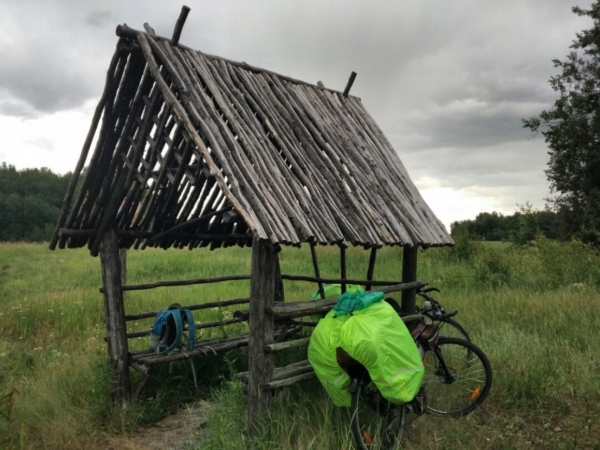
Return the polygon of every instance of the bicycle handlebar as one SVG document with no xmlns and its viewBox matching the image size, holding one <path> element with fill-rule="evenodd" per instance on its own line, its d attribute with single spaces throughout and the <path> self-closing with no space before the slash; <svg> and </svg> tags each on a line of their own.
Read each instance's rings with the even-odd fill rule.
<svg viewBox="0 0 600 450">
<path fill-rule="evenodd" d="M 420 290 L 418 293 L 421 294 L 425 294 L 432 291 L 439 292 L 441 291 L 439 289 L 434 287 L 430 287 L 430 288 Z"/>
</svg>

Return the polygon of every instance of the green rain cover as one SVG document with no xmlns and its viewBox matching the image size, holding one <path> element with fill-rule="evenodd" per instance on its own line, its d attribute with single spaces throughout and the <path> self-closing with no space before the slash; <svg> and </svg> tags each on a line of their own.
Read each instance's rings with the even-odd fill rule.
<svg viewBox="0 0 600 450">
<path fill-rule="evenodd" d="M 325 285 L 323 287 L 325 298 L 332 298 L 339 297 L 342 293 L 341 284 L 331 284 Z M 346 292 L 353 293 L 359 291 L 364 291 L 361 285 L 349 284 L 346 287 Z M 319 289 L 317 289 L 311 299 L 316 300 L 321 298 Z"/>
<path fill-rule="evenodd" d="M 308 350 L 308 358 L 318 378 L 337 406 L 350 406 L 351 396 L 348 387 L 350 379 L 337 363 L 336 356 L 336 348 L 341 347 L 352 357 L 366 367 L 373 381 L 386 399 L 395 403 L 406 403 L 413 399 L 420 387 L 424 373 L 424 369 L 419 352 L 408 330 L 398 315 L 388 303 L 381 300 L 384 293 L 364 292 L 342 294 L 337 306 L 341 304 L 340 311 L 332 310 L 320 321 L 312 334 Z M 368 293 L 369 301 L 361 302 L 366 306 L 349 311 L 347 307 L 350 303 L 358 304 L 356 297 Z"/>
</svg>

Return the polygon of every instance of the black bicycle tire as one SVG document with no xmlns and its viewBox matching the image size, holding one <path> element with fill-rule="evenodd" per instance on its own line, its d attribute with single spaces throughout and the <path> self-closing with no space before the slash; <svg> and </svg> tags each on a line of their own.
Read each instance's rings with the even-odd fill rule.
<svg viewBox="0 0 600 450">
<path fill-rule="evenodd" d="M 449 325 L 457 330 L 463 336 L 462 338 L 467 341 L 472 342 L 471 338 L 465 328 L 459 323 L 454 320 L 449 318 L 438 320 L 432 319 L 433 323 L 437 324 L 440 329 L 440 335 L 443 337 L 453 337 L 451 336 L 446 336 L 443 332 L 444 326 L 440 326 L 439 324 L 443 322 L 444 324 Z"/>
<path fill-rule="evenodd" d="M 426 352 L 426 355 L 434 353 L 438 359 L 438 355 L 437 349 L 441 350 L 444 345 L 456 345 L 464 347 L 468 350 L 469 358 L 477 357 L 481 363 L 485 376 L 485 382 L 483 387 L 474 400 L 468 406 L 452 411 L 448 410 L 444 411 L 431 406 L 434 401 L 435 397 L 432 397 L 432 390 L 426 387 L 432 383 L 424 382 L 427 393 L 427 411 L 435 415 L 455 417 L 461 417 L 466 415 L 478 408 L 486 399 L 491 389 L 493 378 L 493 374 L 490 362 L 486 355 L 481 349 L 471 342 L 463 339 L 444 337 L 440 337 L 433 350 Z M 450 383 L 445 382 L 439 384 L 454 384 L 455 380 Z M 468 366 L 474 366 L 470 361 Z"/>
<path fill-rule="evenodd" d="M 374 446 L 367 446 L 364 441 L 364 437 L 361 428 L 359 418 L 360 396 L 362 391 L 365 387 L 361 379 L 359 381 L 357 390 L 352 395 L 351 406 L 350 410 L 351 416 L 351 429 L 356 446 L 358 450 L 374 450 Z M 387 448 L 386 450 L 396 450 L 399 446 L 404 430 L 406 423 L 407 405 L 400 405 L 402 417 L 401 422 L 400 432 L 395 435 L 396 446 Z"/>
</svg>

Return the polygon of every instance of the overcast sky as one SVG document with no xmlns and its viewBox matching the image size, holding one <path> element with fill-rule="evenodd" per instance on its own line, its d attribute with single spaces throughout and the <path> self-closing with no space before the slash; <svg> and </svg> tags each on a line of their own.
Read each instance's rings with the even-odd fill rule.
<svg viewBox="0 0 600 450">
<path fill-rule="evenodd" d="M 180 42 L 198 50 L 261 67 L 310 82 L 322 81 L 328 87 L 343 91 L 351 71 L 359 73 L 351 92 L 359 97 L 391 141 L 421 193 L 447 227 L 452 221 L 473 218 L 481 211 L 513 213 L 517 205 L 529 202 L 540 209 L 549 193 L 544 171 L 549 156 L 541 135 L 533 139 L 520 121 L 550 107 L 556 97 L 547 84 L 550 76 L 556 73 L 550 60 L 565 57 L 577 32 L 592 25 L 590 20 L 573 15 L 571 6 L 589 7 L 591 0 L 401 0 L 392 1 L 298 0 L 186 0 L 191 9 Z M 146 21 L 161 35 L 170 37 L 183 3 L 152 0 L 0 0 L 0 161 L 21 168 L 47 167 L 59 174 L 74 170 L 94 110 L 103 88 L 106 71 L 117 41 L 115 27 L 123 23 L 140 30 Z"/>
</svg>

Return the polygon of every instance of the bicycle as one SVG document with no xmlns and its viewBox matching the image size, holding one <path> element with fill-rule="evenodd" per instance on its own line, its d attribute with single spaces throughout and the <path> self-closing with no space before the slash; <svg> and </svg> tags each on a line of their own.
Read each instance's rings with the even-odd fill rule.
<svg viewBox="0 0 600 450">
<path fill-rule="evenodd" d="M 352 397 L 351 406 L 352 433 L 358 450 L 397 450 L 404 430 L 407 425 L 425 412 L 453 417 L 461 417 L 471 412 L 483 403 L 490 391 L 492 380 L 492 370 L 488 359 L 481 349 L 471 342 L 463 339 L 441 336 L 435 325 L 428 325 L 435 336 L 422 340 L 422 331 L 413 338 L 423 351 L 423 361 L 425 368 L 425 374 L 421 390 L 414 400 L 406 404 L 394 404 L 384 399 L 375 385 L 371 381 L 367 369 L 358 363 L 350 368 L 345 368 L 351 377 L 349 389 Z"/>
<path fill-rule="evenodd" d="M 471 342 L 471 338 L 465 328 L 459 323 L 452 319 L 459 312 L 455 310 L 447 312 L 444 307 L 434 298 L 427 294 L 433 291 L 440 292 L 438 288 L 432 287 L 417 292 L 417 295 L 424 299 L 423 303 L 417 306 L 417 313 L 422 314 L 426 322 L 436 324 L 440 330 L 440 335 L 447 337 L 454 337 L 467 340 Z"/>
</svg>

